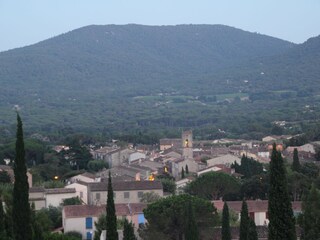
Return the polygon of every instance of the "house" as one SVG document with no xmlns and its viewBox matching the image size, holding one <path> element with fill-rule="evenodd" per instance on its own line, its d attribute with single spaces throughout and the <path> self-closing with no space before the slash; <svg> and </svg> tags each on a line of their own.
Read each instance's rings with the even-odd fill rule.
<svg viewBox="0 0 320 240">
<path fill-rule="evenodd" d="M 130 153 L 128 158 L 128 162 L 129 164 L 139 161 L 144 160 L 146 158 L 146 154 L 139 152 L 132 152 L 134 153 Z"/>
<path fill-rule="evenodd" d="M 53 206 L 53 207 L 57 207 L 61 205 L 64 199 L 76 197 L 76 192 L 75 188 L 55 188 L 51 189 L 45 189 L 46 205 L 46 207 Z"/>
<path fill-rule="evenodd" d="M 50 206 L 56 207 L 60 206 L 64 199 L 75 197 L 77 196 L 75 188 L 61 188 L 47 189 L 40 187 L 32 187 L 34 188 L 29 188 L 29 202 L 35 204 L 35 210 L 39 210 L 42 208 L 47 208 Z"/>
<path fill-rule="evenodd" d="M 77 181 L 65 186 L 65 188 L 74 188 L 76 191 L 76 196 L 79 197 L 79 198 L 83 204 L 87 204 L 88 194 L 88 186 L 87 188 L 88 183 L 87 182 Z"/>
<path fill-rule="evenodd" d="M 105 214 L 106 209 L 105 205 L 96 206 L 92 205 L 74 205 L 72 206 L 64 206 L 62 212 L 62 221 L 64 232 L 76 231 L 82 233 L 82 239 L 89 240 L 93 239 L 95 230 L 95 223 L 98 219 L 101 214 Z M 145 219 L 144 217 L 143 210 L 147 205 L 143 203 L 134 203 L 136 204 L 129 203 L 131 204 L 115 204 L 116 215 L 118 219 L 122 219 L 126 218 L 133 223 L 136 228 L 142 223 L 145 223 Z"/>
<path fill-rule="evenodd" d="M 268 225 L 269 220 L 268 219 L 268 201 L 266 200 L 247 200 L 248 210 L 249 215 L 251 219 L 255 220 L 254 221 L 257 226 L 261 226 Z M 231 211 L 238 215 L 239 221 L 240 219 L 242 205 L 242 201 L 227 201 L 228 206 Z M 292 208 L 295 216 L 296 216 L 300 214 L 302 210 L 301 206 L 301 202 L 295 201 L 296 202 L 292 202 Z M 222 212 L 224 203 L 222 200 L 215 200 L 217 201 L 212 201 L 217 210 Z"/>
<path fill-rule="evenodd" d="M 208 161 L 207 159 L 207 165 L 208 167 L 213 166 L 219 164 L 230 165 L 236 162 L 239 164 L 241 164 L 241 159 L 237 156 L 229 154 L 228 154 L 221 156 L 209 159 Z"/>
<path fill-rule="evenodd" d="M 199 168 L 198 169 L 198 164 L 192 159 L 188 158 L 186 159 L 183 157 L 176 159 L 169 162 L 169 164 L 171 171 L 172 176 L 179 179 L 182 168 L 186 169 L 186 166 L 188 166 L 189 173 L 190 172 L 197 172 Z"/>
<path fill-rule="evenodd" d="M 120 181 L 118 182 L 113 182 L 112 185 L 114 193 L 114 203 L 139 203 L 143 193 L 150 192 L 154 192 L 162 197 L 163 195 L 163 187 L 160 181 Z M 107 197 L 107 188 L 108 182 L 101 182 L 97 183 L 88 183 L 88 205 L 100 205 L 106 203 Z"/>
<path fill-rule="evenodd" d="M 94 159 L 99 160 L 105 160 L 108 164 L 110 168 L 117 167 L 115 166 L 119 166 L 123 163 L 127 163 L 129 158 L 129 155 L 135 151 L 127 148 L 123 149 L 111 147 L 105 147 L 92 151 L 91 154 L 92 154 Z"/>
<path fill-rule="evenodd" d="M 45 189 L 41 187 L 31 187 L 33 188 L 29 188 L 29 203 L 31 204 L 33 203 L 35 207 L 35 210 L 39 210 L 46 207 Z"/>
<path fill-rule="evenodd" d="M 186 177 L 188 178 L 184 178 L 177 181 L 175 181 L 176 187 L 176 191 L 179 195 L 179 193 L 184 193 L 183 189 L 187 186 L 188 183 L 192 182 L 194 178 L 192 177 Z"/>
</svg>

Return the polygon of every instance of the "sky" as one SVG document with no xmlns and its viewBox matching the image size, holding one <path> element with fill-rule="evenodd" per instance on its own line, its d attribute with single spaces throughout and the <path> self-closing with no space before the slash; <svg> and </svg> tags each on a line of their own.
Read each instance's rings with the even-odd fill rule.
<svg viewBox="0 0 320 240">
<path fill-rule="evenodd" d="M 296 43 L 301 43 L 312 37 L 320 35 L 320 0 L 314 0 L 189 0 L 0 0 L 0 52 L 11 49 L 33 44 L 38 42 L 81 27 L 93 24 L 103 25 L 112 24 L 127 24 L 132 23 L 148 25 L 206 24 L 221 24 L 231 26 L 252 32 L 256 32 L 290 41 Z"/>
</svg>

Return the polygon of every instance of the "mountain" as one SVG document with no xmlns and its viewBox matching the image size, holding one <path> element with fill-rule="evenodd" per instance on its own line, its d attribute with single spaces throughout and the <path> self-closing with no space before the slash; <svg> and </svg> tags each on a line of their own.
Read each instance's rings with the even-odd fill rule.
<svg viewBox="0 0 320 240">
<path fill-rule="evenodd" d="M 271 37 L 221 25 L 144 26 L 143 25 L 125 25 L 87 26 L 27 47 L 15 49 L 0 53 L 0 111 L 1 115 L 0 126 L 8 126 L 12 122 L 13 106 L 18 105 L 22 112 L 30 131 L 57 132 L 56 129 L 69 128 L 93 132 L 103 129 L 107 132 L 124 132 L 151 129 L 170 129 L 184 127 L 218 126 L 225 121 L 215 115 L 221 110 L 214 101 L 209 104 L 197 100 L 204 96 L 206 100 L 226 98 L 223 94 L 230 94 L 236 97 L 277 90 L 292 90 L 302 85 L 306 91 L 306 84 L 302 84 L 303 79 L 308 79 L 308 88 L 310 82 L 315 81 L 319 71 L 316 66 L 319 59 L 318 38 L 310 39 L 306 43 L 299 45 Z"/>
</svg>

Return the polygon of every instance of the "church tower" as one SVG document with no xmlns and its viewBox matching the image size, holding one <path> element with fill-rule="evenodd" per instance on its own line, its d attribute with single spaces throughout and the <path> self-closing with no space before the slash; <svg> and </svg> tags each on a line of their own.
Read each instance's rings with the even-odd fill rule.
<svg viewBox="0 0 320 240">
<path fill-rule="evenodd" d="M 190 130 L 188 131 L 186 131 L 182 132 L 182 144 L 183 154 L 182 154 L 185 158 L 186 159 L 193 159 L 193 138 L 192 131 Z"/>
</svg>

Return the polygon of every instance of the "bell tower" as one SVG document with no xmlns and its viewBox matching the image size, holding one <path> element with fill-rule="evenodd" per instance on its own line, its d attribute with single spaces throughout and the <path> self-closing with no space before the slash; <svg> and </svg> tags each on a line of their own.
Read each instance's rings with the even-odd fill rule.
<svg viewBox="0 0 320 240">
<path fill-rule="evenodd" d="M 182 155 L 187 159 L 193 159 L 193 138 L 192 131 L 190 130 L 188 131 L 186 131 L 182 132 L 182 147 L 183 153 Z"/>
</svg>

